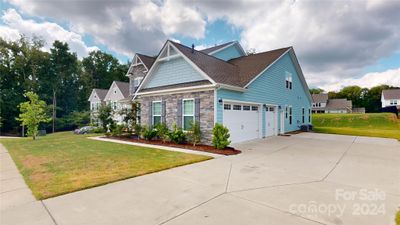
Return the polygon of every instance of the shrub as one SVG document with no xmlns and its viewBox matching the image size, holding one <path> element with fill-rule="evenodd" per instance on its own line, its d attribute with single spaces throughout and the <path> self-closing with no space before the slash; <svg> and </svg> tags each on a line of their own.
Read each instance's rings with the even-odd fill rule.
<svg viewBox="0 0 400 225">
<path fill-rule="evenodd" d="M 175 123 L 173 126 L 173 131 L 169 133 L 169 138 L 173 143 L 180 144 L 184 143 L 186 140 L 186 136 L 182 129 L 177 127 Z"/>
<path fill-rule="evenodd" d="M 96 128 L 90 131 L 90 133 L 103 133 L 106 131 L 101 127 L 96 127 Z"/>
<path fill-rule="evenodd" d="M 146 127 L 143 127 L 142 132 L 143 137 L 147 140 L 152 140 L 155 136 L 156 138 L 157 132 L 157 131 L 150 126 Z"/>
<path fill-rule="evenodd" d="M 193 145 L 194 146 L 199 143 L 200 143 L 202 135 L 200 127 L 200 124 L 197 122 L 193 122 L 191 125 L 191 127 L 188 133 L 188 137 L 190 141 Z"/>
<path fill-rule="evenodd" d="M 125 127 L 124 125 L 116 125 L 114 129 L 112 131 L 112 135 L 115 136 L 121 136 Z"/>
<path fill-rule="evenodd" d="M 141 136 L 143 128 L 140 124 L 135 124 L 134 128 L 135 134 L 138 136 L 138 140 L 140 136 Z"/>
<path fill-rule="evenodd" d="M 168 126 L 164 123 L 160 123 L 156 126 L 157 136 L 163 141 L 161 142 L 165 143 L 169 135 L 169 131 Z"/>
<path fill-rule="evenodd" d="M 229 141 L 230 134 L 229 133 L 229 129 L 222 125 L 217 123 L 214 127 L 213 130 L 213 135 L 212 142 L 214 147 L 218 149 L 223 149 L 227 147 L 231 142 L 232 141 Z"/>
<path fill-rule="evenodd" d="M 396 214 L 395 219 L 396 225 L 400 225 L 400 208 L 399 210 Z"/>
</svg>

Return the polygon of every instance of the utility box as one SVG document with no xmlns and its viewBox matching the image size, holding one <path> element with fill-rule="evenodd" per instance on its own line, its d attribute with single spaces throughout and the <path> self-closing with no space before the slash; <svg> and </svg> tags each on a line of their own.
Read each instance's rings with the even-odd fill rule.
<svg viewBox="0 0 400 225">
<path fill-rule="evenodd" d="M 309 125 L 301 125 L 300 128 L 301 131 L 305 132 L 309 132 L 310 130 L 310 129 Z"/>
</svg>

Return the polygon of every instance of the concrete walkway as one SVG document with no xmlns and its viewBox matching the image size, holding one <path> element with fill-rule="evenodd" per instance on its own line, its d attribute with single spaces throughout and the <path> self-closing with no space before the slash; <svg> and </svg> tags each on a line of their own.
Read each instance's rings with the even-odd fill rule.
<svg viewBox="0 0 400 225">
<path fill-rule="evenodd" d="M 339 225 L 343 224 L 384 225 L 394 225 L 394 215 L 400 205 L 400 144 L 392 139 L 370 138 L 362 138 L 351 136 L 305 133 L 287 137 L 276 137 L 244 143 L 236 146 L 244 152 L 239 155 L 224 157 L 159 172 L 53 198 L 42 201 L 58 225 L 89 224 L 141 224 L 196 225 L 219 224 L 239 225 L 248 224 L 257 225 L 304 224 L 315 225 L 320 224 Z M 3 224 L 22 224 L 17 212 Z M 360 197 L 368 197 L 372 199 L 364 199 Z"/>
<path fill-rule="evenodd" d="M 37 201 L 24 181 L 16 166 L 8 152 L 2 144 L 0 144 L 0 224 L 45 224 L 54 224 L 54 223 L 41 201 Z"/>
</svg>

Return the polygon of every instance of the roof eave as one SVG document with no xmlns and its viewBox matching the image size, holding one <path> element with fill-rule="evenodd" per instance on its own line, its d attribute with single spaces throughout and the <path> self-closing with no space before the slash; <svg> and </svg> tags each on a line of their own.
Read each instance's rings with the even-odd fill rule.
<svg viewBox="0 0 400 225">
<path fill-rule="evenodd" d="M 216 86 L 217 88 L 221 88 L 235 91 L 243 92 L 247 91 L 247 89 L 242 87 L 231 85 L 221 83 L 217 83 Z"/>
</svg>

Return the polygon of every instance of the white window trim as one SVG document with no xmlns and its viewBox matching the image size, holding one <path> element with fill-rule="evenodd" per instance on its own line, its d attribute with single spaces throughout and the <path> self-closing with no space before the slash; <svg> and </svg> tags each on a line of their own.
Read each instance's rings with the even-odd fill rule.
<svg viewBox="0 0 400 225">
<path fill-rule="evenodd" d="M 182 127 L 183 131 L 188 131 L 184 129 L 184 120 L 185 116 L 192 116 L 193 118 L 193 122 L 195 122 L 195 99 L 193 98 L 184 98 L 186 99 L 182 99 Z M 185 115 L 184 108 L 185 104 L 184 106 L 185 101 L 193 101 L 193 114 L 191 115 L 189 114 Z"/>
<path fill-rule="evenodd" d="M 285 73 L 285 88 L 289 90 L 292 90 L 293 88 L 293 77 L 292 73 L 291 73 L 287 71 Z"/>
<path fill-rule="evenodd" d="M 160 116 L 161 119 L 162 114 L 162 109 L 163 111 L 162 106 L 162 101 L 160 100 L 157 101 L 152 101 L 152 123 L 153 127 L 155 125 L 154 121 L 154 117 L 156 116 Z M 154 103 L 160 103 L 161 111 L 161 113 L 159 115 L 155 115 L 154 112 Z"/>
<path fill-rule="evenodd" d="M 293 109 L 291 105 L 289 106 L 288 107 L 288 113 L 289 125 L 292 125 L 293 123 Z"/>
</svg>

